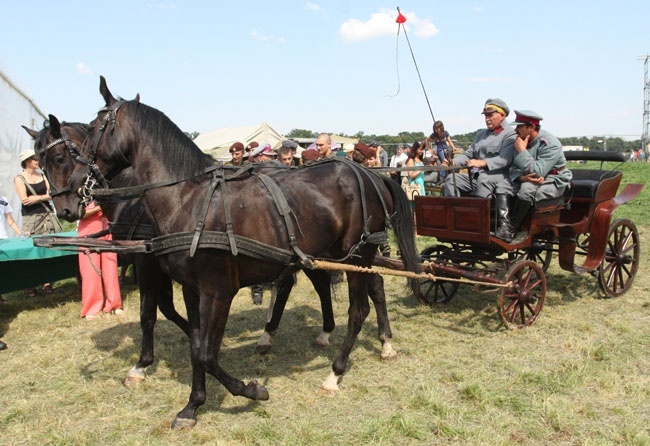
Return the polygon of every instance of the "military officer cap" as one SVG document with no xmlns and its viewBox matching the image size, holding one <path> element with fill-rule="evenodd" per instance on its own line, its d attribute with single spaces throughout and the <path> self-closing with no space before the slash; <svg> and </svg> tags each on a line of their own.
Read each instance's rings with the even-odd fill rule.
<svg viewBox="0 0 650 446">
<path fill-rule="evenodd" d="M 542 116 L 535 112 L 530 110 L 524 110 L 520 111 L 515 109 L 516 120 L 511 124 L 515 126 L 523 124 L 539 125 L 541 120 L 543 120 Z"/>
<path fill-rule="evenodd" d="M 486 100 L 482 114 L 497 112 L 501 113 L 505 117 L 509 116 L 510 111 L 509 107 L 502 99 L 496 98 L 491 98 Z"/>
</svg>

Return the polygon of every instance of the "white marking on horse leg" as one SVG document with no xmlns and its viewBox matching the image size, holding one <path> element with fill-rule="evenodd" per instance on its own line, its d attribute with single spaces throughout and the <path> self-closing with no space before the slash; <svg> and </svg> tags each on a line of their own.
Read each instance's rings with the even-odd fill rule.
<svg viewBox="0 0 650 446">
<path fill-rule="evenodd" d="M 315 347 L 327 347 L 329 344 L 329 339 L 330 333 L 328 333 L 324 331 L 322 331 L 316 339 L 314 343 Z"/>
<path fill-rule="evenodd" d="M 384 340 L 383 343 L 382 347 L 382 351 L 380 355 L 380 357 L 382 361 L 386 361 L 395 360 L 397 357 L 397 353 L 393 348 L 391 343 L 390 340 Z"/>
<path fill-rule="evenodd" d="M 271 347 L 271 335 L 268 331 L 264 331 L 260 337 L 257 342 L 257 346 L 258 348 L 262 347 L 269 348 Z"/>
<path fill-rule="evenodd" d="M 139 368 L 135 366 L 129 370 L 123 384 L 128 387 L 137 385 L 141 382 L 145 380 L 146 376 L 145 368 Z"/>
<path fill-rule="evenodd" d="M 333 394 L 339 392 L 338 382 L 339 378 L 332 370 L 327 378 L 322 384 L 320 389 L 325 392 Z"/>
</svg>

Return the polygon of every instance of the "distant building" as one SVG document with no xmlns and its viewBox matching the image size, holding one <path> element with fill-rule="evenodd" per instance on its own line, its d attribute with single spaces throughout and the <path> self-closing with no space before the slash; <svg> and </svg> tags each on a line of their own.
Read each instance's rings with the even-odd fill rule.
<svg viewBox="0 0 650 446">
<path fill-rule="evenodd" d="M 590 150 L 586 147 L 580 146 L 569 146 L 565 145 L 564 147 L 563 145 L 563 151 L 583 151 Z"/>
</svg>

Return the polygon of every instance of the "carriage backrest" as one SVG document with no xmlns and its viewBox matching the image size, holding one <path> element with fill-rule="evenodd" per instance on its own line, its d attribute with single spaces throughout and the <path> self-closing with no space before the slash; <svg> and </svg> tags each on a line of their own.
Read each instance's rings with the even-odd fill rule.
<svg viewBox="0 0 650 446">
<path fill-rule="evenodd" d="M 622 178 L 622 172 L 611 170 L 572 169 L 573 177 L 571 185 L 565 192 L 565 196 L 570 197 L 577 197 L 591 199 L 597 202 L 613 198 L 615 195 Z"/>
</svg>

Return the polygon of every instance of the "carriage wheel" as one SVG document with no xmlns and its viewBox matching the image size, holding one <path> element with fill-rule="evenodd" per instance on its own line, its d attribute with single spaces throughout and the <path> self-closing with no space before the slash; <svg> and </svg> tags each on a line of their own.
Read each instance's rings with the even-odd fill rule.
<svg viewBox="0 0 650 446">
<path fill-rule="evenodd" d="M 535 238 L 530 246 L 529 246 L 520 250 L 516 250 L 509 253 L 509 259 L 514 261 L 527 260 L 531 260 L 537 263 L 541 267 L 544 272 L 546 272 L 551 263 L 553 252 L 553 246 L 552 241 L 547 238 Z"/>
<path fill-rule="evenodd" d="M 439 278 L 434 281 L 427 279 L 420 279 L 420 300 L 425 304 L 430 306 L 442 303 L 449 303 L 455 295 L 459 287 L 459 282 L 446 281 Z M 436 245 L 424 249 L 420 254 L 421 260 L 439 260 L 444 258 L 444 253 L 450 248 L 440 245 Z M 437 277 L 444 277 L 444 274 L 438 273 Z"/>
<path fill-rule="evenodd" d="M 503 289 L 498 298 L 499 315 L 501 319 L 508 328 L 521 328 L 532 325 L 540 313 L 545 303 L 546 291 L 546 278 L 543 270 L 536 262 L 528 260 L 515 263 L 508 271 L 505 278 L 505 282 L 512 282 L 512 287 Z"/>
<path fill-rule="evenodd" d="M 634 223 L 627 219 L 618 219 L 610 226 L 605 255 L 599 269 L 598 282 L 601 289 L 607 297 L 616 297 L 625 293 L 631 286 L 634 280 L 638 267 L 640 253 L 639 236 L 638 231 Z"/>
<path fill-rule="evenodd" d="M 590 238 L 590 234 L 588 233 L 577 234 L 577 239 L 576 241 L 577 247 L 581 249 L 582 249 L 585 253 L 588 249 Z"/>
</svg>

